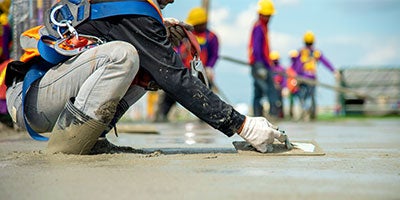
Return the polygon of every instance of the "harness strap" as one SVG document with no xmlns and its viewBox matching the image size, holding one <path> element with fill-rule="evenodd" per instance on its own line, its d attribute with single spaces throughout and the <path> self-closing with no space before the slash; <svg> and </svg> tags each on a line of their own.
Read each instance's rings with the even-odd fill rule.
<svg viewBox="0 0 400 200">
<path fill-rule="evenodd" d="M 82 0 L 77 3 L 73 3 L 72 0 L 62 0 L 46 11 L 45 20 L 45 25 L 49 33 L 53 36 L 58 37 L 68 31 L 68 28 L 61 24 L 69 21 L 72 26 L 75 27 L 88 19 L 93 20 L 114 16 L 127 15 L 139 15 L 148 16 L 153 18 L 162 24 L 163 24 L 163 20 L 158 9 L 153 6 L 150 2 L 141 0 L 109 0 L 88 2 L 90 0 Z"/>
<path fill-rule="evenodd" d="M 37 48 L 42 58 L 46 60 L 48 62 L 54 65 L 66 60 L 71 57 L 68 56 L 65 56 L 57 52 L 54 48 L 54 43 L 55 43 L 57 39 L 51 36 L 42 36 L 38 42 Z"/>
<path fill-rule="evenodd" d="M 113 16 L 124 15 L 142 15 L 151 17 L 155 19 L 163 25 L 163 20 L 158 12 L 152 5 L 147 2 L 130 0 L 131 1 L 121 1 L 107 2 L 97 3 L 91 4 L 91 12 L 89 18 L 93 20 L 95 19 L 99 19 Z"/>
<path fill-rule="evenodd" d="M 28 91 L 32 83 L 44 76 L 44 75 L 47 71 L 49 69 L 53 66 L 51 63 L 41 62 L 33 65 L 27 73 L 25 77 L 23 82 L 22 93 L 22 111 L 24 114 L 24 122 L 26 126 L 26 128 L 29 134 L 33 139 L 41 141 L 46 141 L 49 139 L 48 138 L 41 135 L 32 129 L 26 119 L 25 114 L 25 100 L 26 94 Z"/>
</svg>

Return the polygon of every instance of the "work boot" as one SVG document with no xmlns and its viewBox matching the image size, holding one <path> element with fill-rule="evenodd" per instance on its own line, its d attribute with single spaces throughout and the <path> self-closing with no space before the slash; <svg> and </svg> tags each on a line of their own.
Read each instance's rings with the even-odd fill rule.
<svg viewBox="0 0 400 200">
<path fill-rule="evenodd" d="M 125 153 L 144 153 L 144 151 L 139 149 L 135 149 L 131 147 L 127 146 L 118 146 L 113 144 L 106 139 L 108 138 L 100 137 L 97 141 L 92 149 L 90 150 L 89 154 L 93 155 L 100 154 L 106 154 Z"/>
<path fill-rule="evenodd" d="M 50 153 L 60 153 L 58 152 L 69 154 L 88 154 L 95 144 L 102 133 L 107 127 L 107 125 L 88 116 L 81 111 L 76 108 L 73 104 L 73 98 L 67 102 L 65 108 L 61 113 L 53 129 L 48 143 L 47 152 Z"/>
<path fill-rule="evenodd" d="M 114 113 L 114 117 L 111 121 L 107 127 L 103 132 L 100 137 L 101 137 L 105 138 L 107 133 L 111 131 L 110 130 L 114 128 L 115 134 L 117 137 L 118 135 L 116 125 L 117 123 L 120 119 L 125 113 L 129 108 L 129 107 L 128 103 L 124 100 L 122 99 L 117 106 L 116 111 L 115 115 Z"/>
</svg>

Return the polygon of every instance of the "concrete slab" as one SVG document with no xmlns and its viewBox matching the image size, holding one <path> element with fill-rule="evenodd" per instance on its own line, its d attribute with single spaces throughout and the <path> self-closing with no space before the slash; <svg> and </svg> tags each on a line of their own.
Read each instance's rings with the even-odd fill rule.
<svg viewBox="0 0 400 200">
<path fill-rule="evenodd" d="M 131 124 L 133 123 L 124 123 L 120 124 L 117 124 L 117 131 L 123 133 L 132 133 L 151 134 L 159 134 L 159 132 L 154 124 L 142 123 L 138 124 L 140 123 Z"/>
<path fill-rule="evenodd" d="M 400 199 L 400 145 L 400 118 L 388 119 L 341 119 L 328 121 L 306 122 L 297 122 L 283 121 L 278 124 L 289 136 L 292 141 L 316 141 L 326 154 L 322 156 L 257 156 L 238 153 L 232 144 L 233 141 L 241 141 L 240 136 L 227 137 L 221 133 L 207 126 L 196 123 L 170 124 L 154 124 L 160 134 L 134 134 L 121 132 L 117 138 L 111 131 L 108 137 L 114 144 L 144 150 L 145 154 L 135 153 L 105 154 L 83 156 L 58 154 L 50 155 L 42 153 L 48 143 L 31 140 L 27 133 L 0 129 L 0 199 L 14 200 L 25 199 L 36 200 L 55 199 L 59 200 L 82 199 L 166 199 L 191 199 L 195 200 L 214 199 L 228 200 L 259 199 L 306 199 L 311 200 L 322 199 L 326 200 L 347 199 L 357 200 L 374 199 Z"/>
</svg>

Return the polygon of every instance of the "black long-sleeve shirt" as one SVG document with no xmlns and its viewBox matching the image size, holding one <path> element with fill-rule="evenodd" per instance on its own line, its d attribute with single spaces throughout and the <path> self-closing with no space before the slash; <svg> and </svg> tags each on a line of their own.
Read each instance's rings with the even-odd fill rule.
<svg viewBox="0 0 400 200">
<path fill-rule="evenodd" d="M 197 78 L 192 76 L 189 70 L 185 68 L 179 56 L 173 49 L 167 37 L 167 33 L 165 27 L 158 21 L 150 17 L 134 15 L 127 15 L 125 16 L 117 16 L 86 22 L 80 25 L 77 29 L 79 33 L 96 36 L 107 41 L 125 41 L 132 44 L 138 51 L 140 62 L 140 67 L 149 72 L 153 79 L 162 89 L 183 106 L 202 120 L 219 130 L 228 136 L 235 134 L 244 121 L 245 116 L 236 111 L 232 106 L 223 101 L 209 89 Z"/>
</svg>

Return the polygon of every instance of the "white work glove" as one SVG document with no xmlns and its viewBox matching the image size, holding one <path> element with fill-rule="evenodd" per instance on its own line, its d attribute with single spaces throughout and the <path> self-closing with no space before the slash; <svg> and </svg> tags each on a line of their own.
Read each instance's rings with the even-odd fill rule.
<svg viewBox="0 0 400 200">
<path fill-rule="evenodd" d="M 244 123 L 242 130 L 239 134 L 240 136 L 260 152 L 264 153 L 268 152 L 272 152 L 273 149 L 272 144 L 275 138 L 282 143 L 287 141 L 288 139 L 286 135 L 279 131 L 277 126 L 275 126 L 269 122 L 266 118 L 262 117 L 250 117 L 246 116 L 246 119 Z"/>
<path fill-rule="evenodd" d="M 166 28 L 167 32 L 167 36 L 169 40 L 173 46 L 178 47 L 181 43 L 182 40 L 187 37 L 186 33 L 185 33 L 184 29 L 191 31 L 194 29 L 193 26 L 190 25 L 178 20 L 174 18 L 164 18 L 164 25 Z"/>
</svg>

